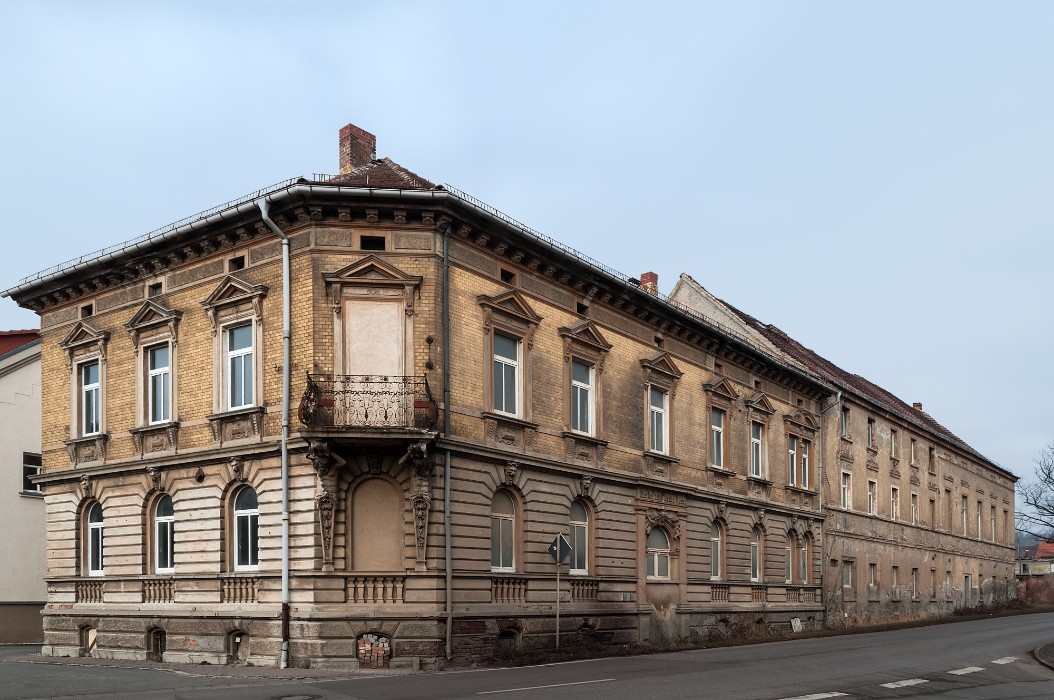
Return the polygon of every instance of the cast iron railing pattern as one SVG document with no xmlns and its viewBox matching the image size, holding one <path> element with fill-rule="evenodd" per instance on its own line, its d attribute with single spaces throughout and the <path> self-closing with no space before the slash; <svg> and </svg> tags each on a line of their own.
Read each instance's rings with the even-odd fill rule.
<svg viewBox="0 0 1054 700">
<path fill-rule="evenodd" d="M 427 429 L 434 428 L 438 415 L 437 406 L 431 396 L 427 381 L 424 377 L 367 375 L 323 375 L 309 374 L 306 389 L 300 403 L 299 417 L 302 424 L 312 427 L 408 428 Z"/>
</svg>

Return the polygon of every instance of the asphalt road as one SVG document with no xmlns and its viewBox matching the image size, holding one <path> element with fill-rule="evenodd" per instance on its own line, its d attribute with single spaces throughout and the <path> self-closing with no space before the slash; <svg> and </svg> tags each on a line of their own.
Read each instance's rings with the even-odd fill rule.
<svg viewBox="0 0 1054 700">
<path fill-rule="evenodd" d="M 580 700 L 585 697 L 618 700 L 697 698 L 733 698 L 737 700 L 764 700 L 846 698 L 948 698 L 975 700 L 994 698 L 1054 698 L 1054 672 L 1033 659 L 1031 650 L 1054 641 L 1054 613 L 945 624 L 913 629 L 624 658 L 605 659 L 532 667 L 403 675 L 360 675 L 290 670 L 234 669 L 157 664 L 149 668 L 116 668 L 84 663 L 31 663 L 8 649 L 0 653 L 0 700 L 44 697 L 170 698 L 191 698 L 204 700 L 360 698 L 372 700 L 470 698 L 481 700 Z"/>
</svg>

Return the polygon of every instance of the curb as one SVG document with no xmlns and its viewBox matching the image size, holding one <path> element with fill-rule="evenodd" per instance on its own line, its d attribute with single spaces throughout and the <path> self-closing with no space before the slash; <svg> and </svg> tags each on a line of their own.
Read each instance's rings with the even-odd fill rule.
<svg viewBox="0 0 1054 700">
<path fill-rule="evenodd" d="M 1050 644 L 1047 644 L 1037 648 L 1032 652 L 1036 660 L 1050 669 L 1054 670 L 1054 643 Z"/>
</svg>

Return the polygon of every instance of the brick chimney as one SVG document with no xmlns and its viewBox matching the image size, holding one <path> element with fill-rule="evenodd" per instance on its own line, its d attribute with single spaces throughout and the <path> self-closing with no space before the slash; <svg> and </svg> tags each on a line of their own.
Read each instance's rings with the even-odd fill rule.
<svg viewBox="0 0 1054 700">
<path fill-rule="evenodd" d="M 923 406 L 921 402 L 916 402 L 912 404 L 913 409 L 917 411 L 922 412 L 923 410 Z"/>
<path fill-rule="evenodd" d="M 340 174 L 346 174 L 369 163 L 376 158 L 376 136 L 350 123 L 339 130 L 339 156 Z"/>
<path fill-rule="evenodd" d="M 657 273 L 651 272 L 642 273 L 640 280 L 641 280 L 640 288 L 650 294 L 654 295 L 658 295 L 658 277 Z"/>
</svg>

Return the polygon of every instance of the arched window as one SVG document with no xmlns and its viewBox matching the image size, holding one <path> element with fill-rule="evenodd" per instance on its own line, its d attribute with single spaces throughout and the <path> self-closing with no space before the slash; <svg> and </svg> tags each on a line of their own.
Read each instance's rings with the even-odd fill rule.
<svg viewBox="0 0 1054 700">
<path fill-rule="evenodd" d="M 89 576 L 101 576 L 104 572 L 104 555 L 103 551 L 104 535 L 103 510 L 100 503 L 96 502 L 88 509 L 87 520 L 87 560 Z"/>
<path fill-rule="evenodd" d="M 166 495 L 158 500 L 155 510 L 154 525 L 154 550 L 155 572 L 160 573 L 168 573 L 174 571 L 174 516 L 173 503 L 170 496 Z"/>
<path fill-rule="evenodd" d="M 588 511 L 585 505 L 579 500 L 574 500 L 571 505 L 570 512 L 570 529 L 572 552 L 570 556 L 570 574 L 588 575 Z"/>
<path fill-rule="evenodd" d="M 494 496 L 492 502 L 491 533 L 491 563 L 492 571 L 501 571 L 510 572 L 515 570 L 514 546 L 515 538 L 515 506 L 509 494 L 503 491 L 498 491 Z"/>
<path fill-rule="evenodd" d="M 257 570 L 259 562 L 258 529 L 258 522 L 259 516 L 257 495 L 254 489 L 250 487 L 244 487 L 237 493 L 234 503 L 234 546 L 235 570 Z"/>
<path fill-rule="evenodd" d="M 721 579 L 724 571 L 723 560 L 723 530 L 721 525 L 718 521 L 714 521 L 711 526 L 710 533 L 711 557 L 711 579 Z"/>
<path fill-rule="evenodd" d="M 807 534 L 802 538 L 799 550 L 799 576 L 800 580 L 804 585 L 810 582 L 809 572 L 811 559 L 811 537 Z"/>
<path fill-rule="evenodd" d="M 647 548 L 646 552 L 647 566 L 647 578 L 670 579 L 670 547 L 668 535 L 662 527 L 653 527 L 647 538 Z"/>
<path fill-rule="evenodd" d="M 764 557 L 763 544 L 763 535 L 759 527 L 755 527 L 752 531 L 750 550 L 751 581 L 756 582 L 761 581 L 763 577 L 763 561 Z"/>
<path fill-rule="evenodd" d="M 793 575 L 794 560 L 797 547 L 797 538 L 795 533 L 792 531 L 787 533 L 785 549 L 785 582 L 790 583 L 794 580 Z"/>
</svg>

